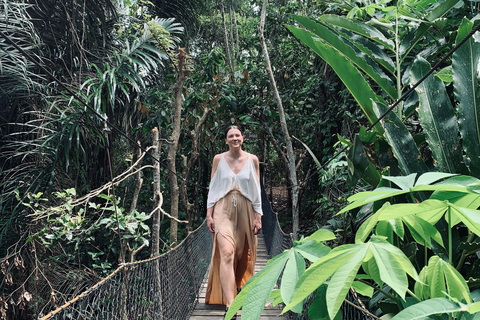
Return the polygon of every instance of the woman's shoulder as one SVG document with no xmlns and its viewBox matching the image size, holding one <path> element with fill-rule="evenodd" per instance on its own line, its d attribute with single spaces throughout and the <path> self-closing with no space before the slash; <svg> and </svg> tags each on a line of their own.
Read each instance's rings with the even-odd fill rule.
<svg viewBox="0 0 480 320">
<path fill-rule="evenodd" d="M 219 163 L 224 154 L 225 153 L 219 153 L 221 154 L 216 154 L 213 159 L 213 163 L 214 165 Z"/>
<path fill-rule="evenodd" d="M 224 156 L 225 152 L 223 153 L 217 154 L 215 155 L 213 160 L 216 161 L 214 160 L 218 161 Z"/>
<path fill-rule="evenodd" d="M 249 153 L 248 152 L 249 157 L 253 160 L 251 161 L 257 162 L 259 161 L 257 156 L 253 154 Z"/>
</svg>

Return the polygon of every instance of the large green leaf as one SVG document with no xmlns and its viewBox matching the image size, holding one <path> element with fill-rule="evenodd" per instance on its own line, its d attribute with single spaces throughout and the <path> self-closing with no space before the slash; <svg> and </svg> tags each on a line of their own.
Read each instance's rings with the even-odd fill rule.
<svg viewBox="0 0 480 320">
<path fill-rule="evenodd" d="M 349 150 L 347 157 L 349 170 L 350 176 L 349 174 L 350 179 L 349 184 L 353 186 L 361 179 L 365 181 L 369 184 L 375 187 L 379 184 L 381 178 L 380 173 L 376 170 L 375 165 L 371 162 L 369 160 L 364 149 L 362 142 L 357 133 L 354 139 L 353 146 Z"/>
<path fill-rule="evenodd" d="M 455 99 L 459 102 L 457 106 L 459 127 L 462 138 L 462 144 L 469 162 L 470 173 L 476 177 L 480 177 L 480 87 L 478 86 L 480 61 L 480 44 L 477 34 L 467 40 L 453 55 L 452 69 Z M 463 39 L 472 29 L 474 23 L 464 19 L 458 31 L 457 38 L 457 43 Z"/>
<path fill-rule="evenodd" d="M 248 319 L 258 319 L 260 316 L 264 308 L 270 294 L 288 259 L 289 252 L 287 251 L 271 259 L 267 265 L 267 266 L 250 278 L 232 303 L 224 319 L 231 319 L 243 304 L 245 307 L 242 312 L 243 316 Z"/>
<path fill-rule="evenodd" d="M 422 40 L 425 34 L 429 31 L 432 26 L 435 26 L 434 21 L 444 15 L 461 0 L 445 0 L 439 4 L 432 10 L 428 13 L 423 21 L 415 28 L 411 28 L 412 36 L 404 36 L 400 45 L 399 51 L 401 56 L 400 62 L 403 63 L 404 59 L 408 56 L 408 54 L 415 46 L 418 42 Z M 410 3 L 406 5 L 410 7 Z M 409 11 L 409 9 L 406 10 Z"/>
<path fill-rule="evenodd" d="M 318 36 L 323 42 L 336 49 L 338 53 L 344 56 L 371 78 L 394 100 L 397 96 L 396 88 L 392 85 L 392 81 L 384 73 L 378 64 L 380 63 L 385 67 L 390 67 L 392 62 L 373 56 L 372 52 L 366 48 L 364 44 L 360 44 L 351 40 L 351 36 L 342 36 L 327 28 L 323 25 L 305 17 L 299 16 L 293 16 L 295 20 L 301 24 L 316 36 Z M 390 73 L 394 73 L 392 69 Z"/>
<path fill-rule="evenodd" d="M 461 1 L 459 0 L 445 0 L 442 2 L 431 11 L 430 11 L 426 17 L 426 21 L 427 20 L 431 22 L 443 16 L 459 2 Z"/>
<path fill-rule="evenodd" d="M 303 43 L 309 47 L 331 66 L 351 93 L 360 106 L 364 113 L 372 124 L 377 118 L 372 108 L 372 101 L 380 101 L 383 99 L 376 95 L 369 84 L 365 79 L 362 74 L 346 57 L 342 55 L 334 48 L 318 40 L 316 36 L 310 32 L 304 29 L 291 26 L 286 27 Z M 382 127 L 378 124 L 374 127 L 378 132 L 382 133 L 383 131 Z"/>
<path fill-rule="evenodd" d="M 282 298 L 285 304 L 288 304 L 291 300 L 296 284 L 298 280 L 305 270 L 305 261 L 301 254 L 292 249 L 289 254 L 288 260 L 286 264 L 284 272 L 282 277 L 280 290 Z M 292 311 L 297 313 L 301 313 L 303 307 L 303 303 L 300 303 L 293 308 L 292 307 Z"/>
<path fill-rule="evenodd" d="M 447 314 L 464 311 L 467 311 L 467 307 L 465 305 L 455 302 L 451 301 L 446 298 L 436 298 L 423 301 L 418 303 L 403 310 L 396 315 L 390 320 L 415 320 L 438 319 L 430 316 L 433 316 L 439 314 Z"/>
<path fill-rule="evenodd" d="M 458 123 L 452 106 L 444 85 L 442 81 L 436 77 L 434 72 L 422 82 L 416 89 L 418 95 L 420 100 L 420 105 L 418 112 L 422 127 L 426 133 L 427 141 L 439 171 L 454 173 L 467 173 L 466 165 L 463 163 L 462 152 L 458 135 Z M 411 83 L 415 83 L 421 79 L 431 68 L 430 64 L 423 58 L 417 57 L 412 66 L 411 71 Z"/>
<path fill-rule="evenodd" d="M 442 191 L 442 200 L 450 200 L 449 195 L 454 199 L 458 198 L 460 193 L 466 195 L 471 194 L 472 196 L 464 201 L 470 200 L 470 206 L 478 202 L 476 189 L 478 188 L 478 179 L 466 176 L 456 176 L 452 174 L 437 172 L 428 172 L 423 174 L 415 181 L 415 173 L 405 177 L 391 177 L 383 176 L 383 180 L 389 180 L 395 183 L 401 189 L 386 187 L 380 187 L 372 191 L 368 191 L 360 192 L 351 196 L 347 200 L 351 203 L 339 211 L 339 214 L 375 201 L 381 200 L 400 195 L 418 191 Z M 436 180 L 447 178 L 449 179 L 433 184 Z M 401 204 L 407 208 L 410 204 Z M 399 216 L 392 216 L 391 219 L 397 218 Z"/>
<path fill-rule="evenodd" d="M 404 216 L 401 220 L 405 223 L 416 242 L 422 245 L 425 244 L 426 247 L 431 248 L 431 240 L 432 238 L 439 244 L 443 247 L 443 241 L 441 235 L 438 231 L 433 225 L 429 223 L 417 216 Z"/>
<path fill-rule="evenodd" d="M 348 262 L 339 267 L 330 280 L 329 283 L 326 294 L 327 307 L 330 317 L 334 318 L 339 310 L 355 278 L 362 263 L 368 247 L 359 248 L 359 249 L 348 261 Z"/>
<path fill-rule="evenodd" d="M 323 284 L 317 289 L 315 297 L 311 305 L 308 310 L 308 316 L 310 320 L 332 320 L 329 316 L 327 306 L 326 299 L 326 295 L 327 285 Z M 341 313 L 338 313 L 333 320 L 338 320 L 342 320 L 342 316 Z"/>
<path fill-rule="evenodd" d="M 351 20 L 341 16 L 328 14 L 320 17 L 319 20 L 330 23 L 330 24 L 346 29 L 370 39 L 380 44 L 393 52 L 395 49 L 395 43 L 390 39 L 386 38 L 382 32 L 375 28 L 370 25 L 357 21 Z"/>
<path fill-rule="evenodd" d="M 344 264 L 355 254 L 359 247 L 365 244 L 360 245 L 345 245 L 335 248 L 327 255 L 321 258 L 311 265 L 300 278 L 297 284 L 292 301 L 284 308 L 283 312 L 290 310 L 295 306 L 302 301 L 317 289 L 321 285 L 326 281 Z"/>
<path fill-rule="evenodd" d="M 428 294 L 425 298 L 451 297 L 460 300 L 465 299 L 468 303 L 472 302 L 468 286 L 462 275 L 452 266 L 437 256 L 432 256 L 426 268 L 426 284 L 428 287 Z"/>
<path fill-rule="evenodd" d="M 305 268 L 305 262 L 302 257 L 313 262 L 324 256 L 330 252 L 330 248 L 324 246 L 321 242 L 335 239 L 335 235 L 330 231 L 320 229 L 311 235 L 299 241 L 295 241 L 291 249 L 287 250 L 268 261 L 267 266 L 251 277 L 235 299 L 229 309 L 226 319 L 230 319 L 243 305 L 242 315 L 248 319 L 258 319 L 262 312 L 282 271 L 285 269 L 284 279 L 282 278 L 282 289 L 274 295 L 276 301 L 288 301 L 290 300 L 298 278 L 303 272 Z"/>
<path fill-rule="evenodd" d="M 385 210 L 389 210 L 385 208 L 391 205 L 387 202 L 378 210 L 372 215 L 365 220 L 360 226 L 357 231 L 355 237 L 355 243 L 363 243 L 368 237 L 377 224 L 378 222 L 378 218 L 382 211 Z"/>
<path fill-rule="evenodd" d="M 387 141 L 392 148 L 393 153 L 403 174 L 406 175 L 414 173 L 420 173 L 428 171 L 426 166 L 422 159 L 419 151 L 410 133 L 403 123 L 394 112 L 390 112 L 380 121 L 385 132 L 384 134 Z M 372 101 L 374 111 L 377 117 L 379 117 L 387 111 L 388 107 L 382 103 L 377 103 Z"/>
<path fill-rule="evenodd" d="M 374 257 L 376 267 L 369 268 L 372 270 L 378 269 L 379 278 L 388 285 L 402 297 L 405 297 L 407 287 L 408 283 L 406 274 L 417 280 L 418 276 L 412 264 L 400 249 L 387 242 L 384 238 L 373 236 L 368 243 L 343 245 L 335 248 L 327 255 L 321 258 L 311 265 L 300 278 L 297 284 L 292 301 L 292 302 L 285 307 L 283 312 L 290 310 L 296 305 L 302 301 L 330 278 L 327 290 L 327 306 L 330 317 L 334 318 L 360 267 L 365 259 L 370 259 Z"/>
<path fill-rule="evenodd" d="M 382 265 L 391 264 L 396 269 L 396 274 L 392 276 L 393 269 L 385 268 L 383 275 L 381 270 L 380 272 L 380 276 L 383 282 L 384 282 L 397 292 L 400 296 L 404 297 L 406 293 L 402 291 L 405 285 L 403 282 L 405 278 L 398 274 L 407 274 L 415 280 L 418 280 L 418 275 L 415 268 L 410 261 L 398 247 L 391 244 L 382 237 L 372 236 L 371 242 L 376 253 L 374 255 L 378 266 Z M 384 259 L 395 260 L 395 262 L 386 262 Z"/>
<path fill-rule="evenodd" d="M 303 240 L 294 242 L 292 249 L 296 252 L 303 256 L 304 258 L 309 260 L 310 262 L 314 262 L 320 258 L 328 254 L 331 249 L 323 244 L 322 245 L 322 241 L 327 241 L 336 239 L 335 235 L 333 232 L 323 229 L 319 229 L 314 233 Z"/>
<path fill-rule="evenodd" d="M 439 201 L 447 200 L 452 203 L 460 207 L 471 209 L 475 209 L 480 207 L 480 194 L 474 193 L 467 193 L 452 191 L 436 191 L 429 199 L 436 200 L 441 200 Z"/>
<path fill-rule="evenodd" d="M 422 219 L 434 225 L 443 215 L 452 227 L 460 222 L 464 223 L 470 231 L 480 236 L 480 211 L 460 207 L 446 200 L 442 201 L 430 199 L 417 204 L 398 204 L 392 205 L 386 210 L 381 213 L 377 219 L 387 220 L 394 219 L 410 215 L 417 215 Z M 449 214 L 445 215 L 448 211 Z"/>
</svg>

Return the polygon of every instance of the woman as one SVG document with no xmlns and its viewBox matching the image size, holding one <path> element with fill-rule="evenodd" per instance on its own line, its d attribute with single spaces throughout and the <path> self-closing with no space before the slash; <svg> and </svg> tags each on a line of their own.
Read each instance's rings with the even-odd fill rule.
<svg viewBox="0 0 480 320">
<path fill-rule="evenodd" d="M 262 214 L 259 169 L 259 162 L 257 157 L 242 150 L 243 136 L 241 130 L 236 126 L 229 126 L 225 131 L 225 142 L 230 150 L 214 156 L 207 205 L 207 225 L 213 236 L 213 248 L 206 295 L 206 304 L 220 304 L 225 305 L 227 311 L 237 293 L 254 273 L 254 266 L 256 259 L 256 235 L 262 227 L 261 218 Z"/>
</svg>

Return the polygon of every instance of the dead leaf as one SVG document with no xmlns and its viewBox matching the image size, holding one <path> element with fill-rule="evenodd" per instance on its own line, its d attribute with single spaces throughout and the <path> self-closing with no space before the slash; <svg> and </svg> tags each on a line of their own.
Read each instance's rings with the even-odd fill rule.
<svg viewBox="0 0 480 320">
<path fill-rule="evenodd" d="M 19 270 L 25 270 L 24 261 L 22 258 L 22 257 L 17 256 L 16 258 L 15 256 L 14 263 L 15 267 Z"/>
<path fill-rule="evenodd" d="M 6 320 L 7 318 L 7 314 L 8 306 L 7 302 L 2 298 L 4 297 L 0 297 L 0 320 Z"/>
<path fill-rule="evenodd" d="M 32 298 L 32 296 L 29 292 L 25 291 L 24 290 L 23 296 L 28 303 Z"/>
<path fill-rule="evenodd" d="M 5 284 L 9 286 L 12 285 L 13 285 L 13 281 L 11 273 L 10 272 L 6 275 L 5 280 Z"/>
<path fill-rule="evenodd" d="M 7 268 L 9 264 L 8 260 L 6 260 L 0 264 L 0 269 L 3 274 L 6 274 L 7 270 Z"/>
</svg>

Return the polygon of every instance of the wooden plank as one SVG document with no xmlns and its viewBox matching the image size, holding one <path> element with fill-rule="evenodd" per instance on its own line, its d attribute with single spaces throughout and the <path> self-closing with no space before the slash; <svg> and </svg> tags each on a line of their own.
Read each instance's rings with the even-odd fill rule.
<svg viewBox="0 0 480 320">
<path fill-rule="evenodd" d="M 221 305 L 209 305 L 205 304 L 205 298 L 208 272 L 199 290 L 198 297 L 194 311 L 189 319 L 192 320 L 224 320 L 225 307 Z M 268 258 L 263 233 L 260 233 L 257 237 L 258 242 L 257 249 L 257 261 L 255 267 L 256 272 L 260 271 L 266 265 Z M 282 308 L 280 307 L 274 307 L 268 302 L 259 320 L 274 320 L 272 319 L 280 320 L 289 319 L 285 316 L 280 316 Z M 237 314 L 237 319 L 241 319 L 241 309 Z"/>
</svg>

